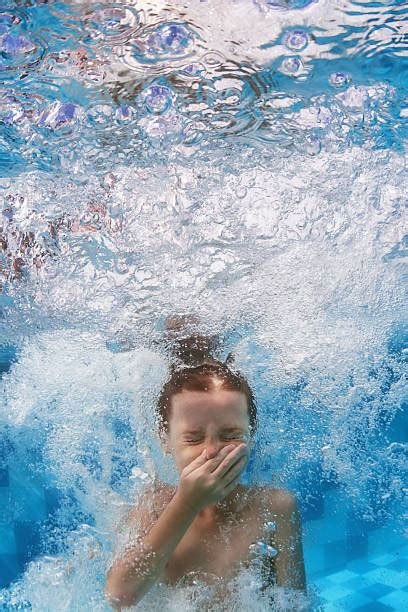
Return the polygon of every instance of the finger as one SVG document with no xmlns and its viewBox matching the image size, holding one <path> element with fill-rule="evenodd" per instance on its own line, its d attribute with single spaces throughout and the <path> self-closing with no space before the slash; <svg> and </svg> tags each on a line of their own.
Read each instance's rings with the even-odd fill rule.
<svg viewBox="0 0 408 612">
<path fill-rule="evenodd" d="M 248 456 L 243 456 L 221 477 L 222 482 L 228 484 L 232 480 L 238 475 L 241 475 L 245 468 L 248 461 Z"/>
<path fill-rule="evenodd" d="M 239 475 L 234 478 L 229 484 L 224 487 L 224 495 L 225 497 L 236 488 L 239 483 L 239 482 L 241 475 L 240 473 Z"/>
<path fill-rule="evenodd" d="M 185 475 L 189 474 L 194 470 L 200 467 L 206 463 L 207 462 L 207 458 L 206 449 L 204 449 L 201 454 L 197 457 L 185 467 L 183 471 Z"/>
<path fill-rule="evenodd" d="M 228 454 L 236 448 L 235 445 L 231 444 L 224 447 L 220 450 L 214 458 L 208 460 L 206 466 L 210 471 L 214 471 L 220 464 Z"/>
<path fill-rule="evenodd" d="M 221 477 L 228 472 L 231 467 L 243 456 L 247 456 L 248 452 L 247 448 L 245 444 L 240 444 L 242 445 L 237 446 L 234 450 L 227 455 L 215 470 L 213 470 L 214 475 Z"/>
</svg>

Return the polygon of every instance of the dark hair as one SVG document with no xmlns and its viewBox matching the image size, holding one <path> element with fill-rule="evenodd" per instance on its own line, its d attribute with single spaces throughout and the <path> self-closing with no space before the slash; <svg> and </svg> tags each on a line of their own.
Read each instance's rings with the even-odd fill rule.
<svg viewBox="0 0 408 612">
<path fill-rule="evenodd" d="M 247 400 L 249 421 L 251 433 L 255 433 L 257 425 L 257 408 L 255 399 L 251 389 L 245 378 L 237 371 L 233 371 L 229 366 L 235 357 L 231 352 L 223 363 L 210 355 L 210 351 L 215 349 L 217 344 L 217 338 L 195 334 L 184 338 L 173 339 L 172 343 L 168 347 L 175 362 L 170 366 L 170 374 L 160 393 L 156 410 L 160 432 L 168 431 L 172 397 L 184 390 L 209 392 L 216 389 L 235 391 L 245 394 Z M 222 381 L 221 387 L 215 381 Z"/>
</svg>

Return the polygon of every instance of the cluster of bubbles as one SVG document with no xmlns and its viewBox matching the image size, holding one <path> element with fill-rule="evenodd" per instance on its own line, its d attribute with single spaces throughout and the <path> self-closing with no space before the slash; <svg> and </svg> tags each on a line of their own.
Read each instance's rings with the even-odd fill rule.
<svg viewBox="0 0 408 612">
<path fill-rule="evenodd" d="M 8 172 L 18 162 L 17 166 L 67 169 L 62 160 L 70 158 L 71 167 L 88 172 L 88 165 L 97 165 L 103 172 L 126 143 L 128 158 L 139 159 L 141 154 L 149 157 L 152 145 L 155 156 L 161 147 L 180 145 L 202 148 L 230 137 L 242 138 L 251 144 L 285 149 L 285 156 L 297 148 L 315 156 L 323 150 L 343 149 L 353 143 L 363 141 L 367 147 L 383 146 L 385 136 L 398 146 L 405 134 L 398 124 L 398 110 L 402 94 L 392 86 L 355 84 L 352 71 L 341 70 L 327 71 L 323 88 L 318 95 L 308 83 L 316 71 L 313 58 L 318 41 L 318 29 L 306 21 L 303 27 L 286 24 L 276 40 L 282 50 L 269 68 L 246 67 L 241 71 L 226 53 L 206 49 L 204 31 L 185 20 L 149 20 L 149 15 L 132 7 L 101 6 L 82 15 L 81 26 L 69 47 L 61 48 L 61 42 L 48 41 L 48 47 L 41 43 L 42 33 L 30 24 L 30 10 L 0 12 L 0 44 L 3 74 L 25 73 L 32 69 L 37 81 L 31 92 L 27 85 L 22 89 L 13 81 L 1 90 L 1 125 L 9 144 L 4 152 L 2 164 Z M 270 2 L 259 3 L 269 9 L 302 9 L 317 2 Z M 70 80 L 71 85 L 48 89 L 51 78 Z M 78 141 L 83 142 L 85 151 L 93 140 L 93 155 L 82 156 Z M 385 123 L 389 126 L 387 131 L 378 127 Z M 111 138 L 120 129 L 121 138 Z"/>
</svg>

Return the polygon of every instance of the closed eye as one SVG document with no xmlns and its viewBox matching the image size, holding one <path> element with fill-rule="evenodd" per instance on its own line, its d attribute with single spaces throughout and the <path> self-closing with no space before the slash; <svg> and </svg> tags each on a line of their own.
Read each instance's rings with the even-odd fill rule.
<svg viewBox="0 0 408 612">
<path fill-rule="evenodd" d="M 225 434 L 221 437 L 226 440 L 241 440 L 246 439 L 247 435 L 243 432 L 233 432 L 231 433 Z"/>
</svg>

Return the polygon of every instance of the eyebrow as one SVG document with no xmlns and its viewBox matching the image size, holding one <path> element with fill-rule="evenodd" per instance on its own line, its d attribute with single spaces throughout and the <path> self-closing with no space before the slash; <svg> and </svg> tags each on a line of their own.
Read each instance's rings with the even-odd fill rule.
<svg viewBox="0 0 408 612">
<path fill-rule="evenodd" d="M 225 427 L 220 430 L 225 433 L 228 432 L 235 432 L 237 431 L 242 432 L 246 431 L 242 427 L 238 426 L 228 426 L 230 427 Z M 183 435 L 187 435 L 198 434 L 202 433 L 204 431 L 201 429 L 193 429 L 191 430 L 187 430 L 182 432 Z"/>
</svg>

